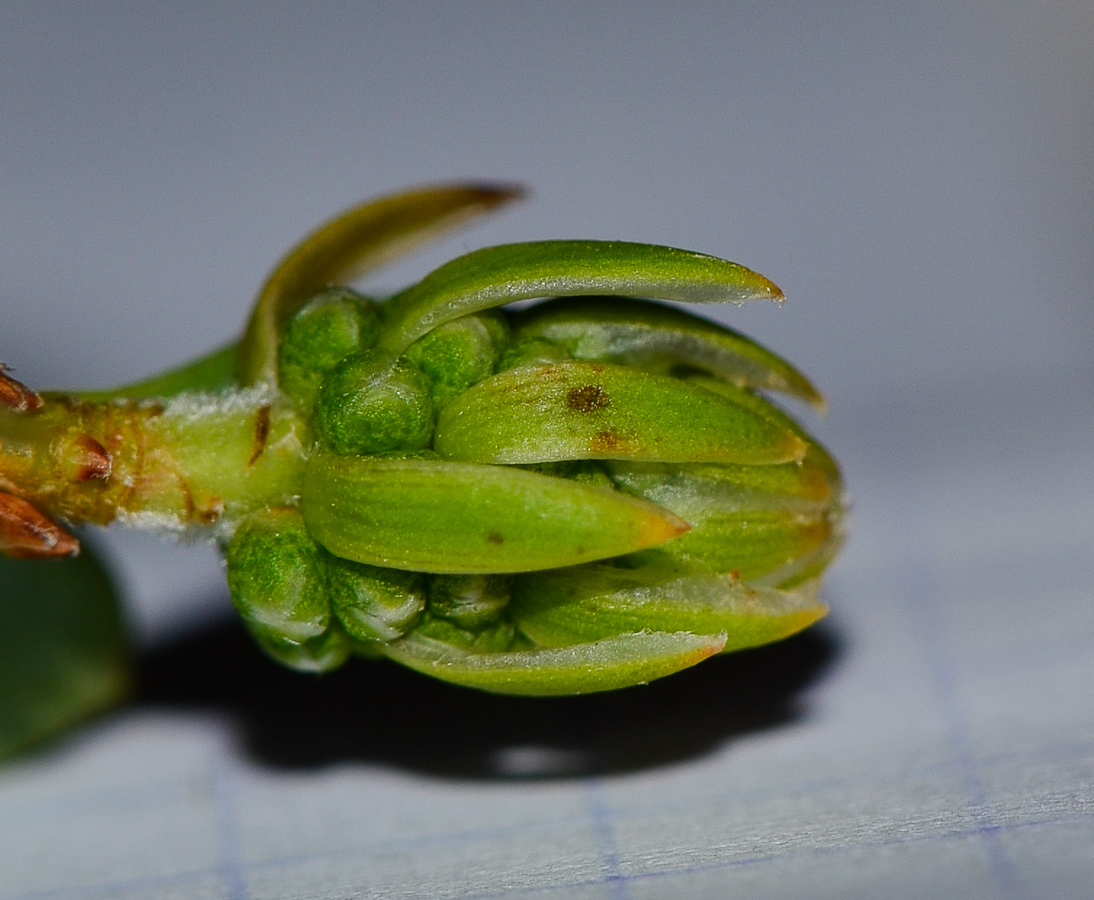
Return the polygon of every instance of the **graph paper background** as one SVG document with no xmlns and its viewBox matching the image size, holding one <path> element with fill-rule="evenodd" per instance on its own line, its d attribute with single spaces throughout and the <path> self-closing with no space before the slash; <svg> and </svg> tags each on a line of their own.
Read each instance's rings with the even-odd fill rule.
<svg viewBox="0 0 1094 900">
<path fill-rule="evenodd" d="M 707 897 L 1089 897 L 1094 871 L 1094 628 L 1090 611 L 1091 393 L 1071 409 L 1038 404 L 1038 390 L 1008 392 L 1008 403 L 974 405 L 1005 435 L 991 461 L 970 452 L 984 429 L 947 431 L 927 397 L 877 418 L 878 445 L 861 449 L 855 539 L 830 582 L 831 619 L 819 632 L 767 650 L 718 660 L 653 686 L 618 695 L 536 703 L 478 696 L 367 664 L 321 686 L 279 674 L 227 628 L 159 649 L 147 662 L 148 696 L 137 708 L 109 719 L 48 754 L 0 774 L 0 899 L 122 898 L 551 897 L 580 898 Z M 927 442 L 917 439 L 925 413 L 938 425 Z"/>
<path fill-rule="evenodd" d="M 576 237 L 660 242 L 728 256 L 769 275 L 788 293 L 787 305 L 726 310 L 723 318 L 799 364 L 830 397 L 828 419 L 797 410 L 844 464 L 853 502 L 852 537 L 825 587 L 832 614 L 819 628 L 777 646 L 718 659 L 650 686 L 607 696 L 545 701 L 506 700 L 438 685 L 391 666 L 360 663 L 319 681 L 277 670 L 234 627 L 214 553 L 115 532 L 106 537 L 141 651 L 142 697 L 43 752 L 0 769 L 0 900 L 427 897 L 482 898 L 1086 898 L 1094 893 L 1094 347 L 1094 6 L 1087 0 L 950 0 L 905 4 L 806 0 L 541 3 L 84 3 L 8 0 L 0 11 L 0 358 L 34 387 L 115 385 L 189 358 L 237 334 L 256 286 L 277 255 L 325 215 L 369 195 L 445 178 L 496 178 L 529 184 L 532 200 L 376 279 L 376 290 L 393 289 L 459 252 L 502 241 Z"/>
</svg>

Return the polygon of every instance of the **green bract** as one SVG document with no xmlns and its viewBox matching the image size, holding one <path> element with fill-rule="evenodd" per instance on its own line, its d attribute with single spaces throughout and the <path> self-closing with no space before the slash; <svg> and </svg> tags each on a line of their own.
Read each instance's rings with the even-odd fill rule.
<svg viewBox="0 0 1094 900">
<path fill-rule="evenodd" d="M 824 448 L 761 392 L 778 392 L 821 408 L 822 396 L 794 366 L 739 333 L 659 301 L 724 302 L 783 298 L 775 284 L 735 263 L 683 250 L 621 242 L 551 241 L 486 248 L 454 260 L 383 303 L 342 286 L 346 279 L 433 233 L 515 196 L 510 189 L 456 185 L 415 191 L 354 208 L 325 224 L 291 252 L 266 281 L 241 342 L 173 372 L 116 391 L 39 397 L 0 372 L 0 500 L 0 546 L 17 555 L 62 555 L 75 545 L 60 521 L 121 522 L 178 531 L 206 528 L 223 549 L 232 601 L 264 650 L 288 665 L 311 672 L 334 668 L 352 655 L 383 656 L 440 679 L 497 692 L 536 695 L 603 691 L 659 678 L 716 654 L 784 638 L 822 617 L 818 580 L 841 544 L 844 506 L 839 469 Z M 506 305 L 518 300 L 539 302 L 515 311 Z"/>
</svg>

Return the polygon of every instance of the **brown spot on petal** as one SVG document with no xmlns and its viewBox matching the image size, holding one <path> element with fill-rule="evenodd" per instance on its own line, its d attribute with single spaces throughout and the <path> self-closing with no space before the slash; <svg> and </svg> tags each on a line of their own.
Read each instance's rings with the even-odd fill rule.
<svg viewBox="0 0 1094 900">
<path fill-rule="evenodd" d="M 625 452 L 630 449 L 629 441 L 621 435 L 614 429 L 607 429 L 595 433 L 589 440 L 589 450 L 595 453 L 607 453 L 612 454 Z"/>
<path fill-rule="evenodd" d="M 590 384 L 574 388 L 567 394 L 566 403 L 568 408 L 575 411 L 586 413 L 598 411 L 611 405 L 610 396 L 599 385 Z"/>
<path fill-rule="evenodd" d="M 24 558 L 56 558 L 75 556 L 79 550 L 79 543 L 75 537 L 27 501 L 12 494 L 0 493 L 0 551 L 9 556 Z"/>
</svg>

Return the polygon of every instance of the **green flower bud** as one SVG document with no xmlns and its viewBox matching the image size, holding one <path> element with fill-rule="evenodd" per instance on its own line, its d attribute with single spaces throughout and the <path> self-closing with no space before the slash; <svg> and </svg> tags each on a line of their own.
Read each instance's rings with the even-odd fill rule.
<svg viewBox="0 0 1094 900">
<path fill-rule="evenodd" d="M 429 607 L 434 616 L 444 618 L 464 628 L 476 628 L 498 621 L 510 598 L 512 578 L 504 575 L 480 575 L 434 575 L 430 580 Z"/>
<path fill-rule="evenodd" d="M 492 374 L 502 348 L 507 344 L 509 330 L 507 320 L 498 311 L 490 311 L 449 322 L 435 329 L 413 343 L 404 354 L 404 358 L 423 372 L 431 381 L 434 406 L 439 409 L 473 385 Z"/>
<path fill-rule="evenodd" d="M 476 627 L 463 627 L 450 620 L 427 614 L 413 633 L 417 637 L 426 638 L 441 645 L 481 654 L 490 654 L 501 653 L 509 650 L 515 637 L 515 628 L 512 622 L 502 621 Z"/>
<path fill-rule="evenodd" d="M 433 420 L 432 386 L 423 373 L 408 363 L 371 351 L 350 355 L 339 362 L 323 381 L 315 407 L 316 427 L 320 442 L 338 454 L 372 454 L 420 449 L 427 446 L 432 436 Z"/>
<path fill-rule="evenodd" d="M 287 667 L 303 672 L 320 673 L 335 669 L 343 665 L 355 650 L 347 636 L 334 627 L 318 637 L 300 643 L 281 636 L 272 634 L 258 628 L 251 628 L 251 632 L 257 643 L 269 656 Z"/>
<path fill-rule="evenodd" d="M 498 364 L 499 371 L 528 366 L 543 366 L 571 359 L 571 354 L 560 343 L 541 337 L 520 335 L 512 342 L 503 354 Z"/>
<path fill-rule="evenodd" d="M 375 304 L 348 288 L 337 287 L 328 289 L 316 295 L 292 315 L 287 324 L 279 348 L 278 380 L 282 390 L 303 409 L 310 409 L 324 377 L 344 357 L 371 346 L 375 339 L 379 319 Z"/>
<path fill-rule="evenodd" d="M 228 543 L 225 552 L 228 583 L 234 605 L 247 624 L 292 641 L 303 642 L 323 635 L 330 625 L 331 617 L 322 550 L 310 536 L 300 513 L 293 508 L 281 507 L 254 514 L 241 523 Z"/>
<path fill-rule="evenodd" d="M 426 605 L 425 578 L 418 573 L 361 564 L 330 555 L 327 568 L 332 608 L 342 627 L 353 640 L 364 643 L 371 641 L 389 641 L 402 636 L 416 623 Z"/>
<path fill-rule="evenodd" d="M 324 671 L 342 665 L 352 649 L 345 636 L 332 622 L 326 567 L 326 554 L 311 538 L 298 510 L 282 507 L 256 513 L 241 523 L 225 548 L 228 582 L 233 603 L 259 644 L 269 655 L 288 666 L 303 671 Z"/>
</svg>

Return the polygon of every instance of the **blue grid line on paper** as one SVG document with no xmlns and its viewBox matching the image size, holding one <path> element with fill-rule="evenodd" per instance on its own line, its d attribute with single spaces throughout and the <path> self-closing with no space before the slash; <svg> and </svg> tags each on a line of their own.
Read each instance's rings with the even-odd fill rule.
<svg viewBox="0 0 1094 900">
<path fill-rule="evenodd" d="M 989 862 L 989 869 L 1001 900 L 1022 900 L 1027 894 L 1000 839 L 1000 828 L 989 813 L 989 801 L 982 774 L 971 748 L 968 724 L 956 701 L 957 679 L 954 654 L 949 648 L 942 623 L 942 583 L 939 560 L 925 546 L 930 531 L 920 495 L 914 481 L 905 486 L 906 496 L 900 507 L 905 513 L 904 545 L 910 553 L 895 561 L 896 573 L 894 580 L 901 601 L 920 636 L 928 675 L 945 725 L 953 763 L 965 789 L 968 809 L 977 825 L 975 832 L 980 838 Z"/>
<path fill-rule="evenodd" d="M 977 826 L 967 829 L 955 829 L 948 832 L 861 842 L 833 847 L 806 848 L 767 853 L 759 853 L 734 859 L 679 866 L 648 872 L 637 872 L 620 876 L 625 882 L 632 883 L 706 872 L 725 871 L 796 859 L 828 857 L 865 850 L 881 849 L 912 844 L 926 844 L 981 836 L 984 829 Z M 992 830 L 999 833 L 1012 833 L 1027 830 L 1094 820 L 1094 813 L 1082 813 L 1070 816 L 1048 818 L 1041 820 L 991 826 Z M 588 879 L 524 889 L 523 894 L 549 893 L 603 884 L 605 879 Z M 507 895 L 507 890 L 470 895 L 463 893 L 436 898 L 436 900 L 492 900 Z"/>
<path fill-rule="evenodd" d="M 241 861 L 239 828 L 235 815 L 236 799 L 234 765 L 227 747 L 222 747 L 214 758 L 211 776 L 213 801 L 215 809 L 217 834 L 221 857 L 220 871 L 226 890 L 228 900 L 247 900 L 246 877 Z"/>
<path fill-rule="evenodd" d="M 231 864 L 230 877 L 240 883 L 247 873 L 277 868 L 286 868 L 317 860 L 411 851 L 487 839 L 493 835 L 511 833 L 512 825 L 493 829 L 480 829 L 387 841 L 377 845 L 349 847 L 318 854 L 312 853 L 269 858 L 242 865 L 236 852 L 223 849 L 223 858 Z M 71 888 L 46 889 L 12 896 L 8 900 L 62 900 L 66 898 L 94 897 L 117 891 L 148 889 L 170 885 L 185 885 L 206 877 L 226 877 L 225 865 L 214 868 L 191 870 L 163 876 L 148 876 L 75 889 Z M 1085 820 L 1094 814 L 1094 808 L 1090 811 L 1061 817 L 1028 819 L 1023 821 L 914 836 L 900 839 L 858 842 L 843 849 L 898 844 L 900 840 L 915 841 L 974 835 L 998 834 L 1022 828 Z M 990 759 L 990 763 L 1076 759 L 1088 754 L 1094 746 L 1091 742 L 1075 742 L 1039 751 L 995 754 Z M 694 811 L 696 801 L 692 800 L 634 806 L 622 812 L 625 817 L 660 814 L 686 808 Z M 224 802 L 225 848 L 231 847 L 234 818 L 231 813 L 234 788 L 231 780 L 220 783 L 220 802 Z M 794 785 L 792 789 L 795 794 L 816 793 L 833 787 L 862 783 L 858 778 L 832 778 Z M 583 817 L 566 816 L 524 824 L 523 829 L 532 832 L 550 830 L 585 821 Z M 905 769 L 882 781 L 897 784 L 906 780 L 911 771 Z M 945 766 L 936 763 L 919 767 L 915 771 L 930 772 L 945 770 Z M 624 884 L 630 879 L 619 872 L 611 872 L 614 884 Z M 734 860 L 709 866 L 738 865 L 748 861 Z M 778 854 L 760 854 L 756 860 L 781 858 Z M 819 848 L 815 852 L 835 852 L 838 848 Z M 709 796 L 708 801 L 718 806 L 718 796 Z M 753 792 L 760 796 L 770 795 L 770 790 Z M 789 853 L 813 852 L 798 850 Z"/>
<path fill-rule="evenodd" d="M 598 852 L 605 874 L 605 881 L 611 900 L 628 900 L 630 893 L 620 865 L 620 856 L 615 835 L 611 811 L 608 806 L 603 784 L 598 778 L 589 779 L 587 790 L 588 804 L 592 817 Z"/>
<path fill-rule="evenodd" d="M 621 873 L 613 881 L 625 883 L 709 871 L 727 870 L 778 861 L 814 856 L 830 856 L 867 849 L 878 849 L 906 844 L 947 841 L 982 835 L 983 829 L 977 826 L 966 829 L 954 829 L 947 832 L 860 842 L 832 847 L 808 848 L 768 853 L 759 853 L 735 859 L 672 867 L 655 872 Z M 72 888 L 38 891 L 15 896 L 10 900 L 78 900 L 167 885 L 182 886 L 208 876 L 220 874 L 220 868 L 164 876 L 135 878 L 83 888 Z M 999 834 L 1082 822 L 1094 822 L 1094 810 L 1073 815 L 1048 817 L 1029 821 L 991 826 Z M 608 875 L 597 879 L 588 879 L 521 889 L 521 893 L 544 893 L 609 883 Z M 489 900 L 511 893 L 505 890 L 470 895 L 463 893 L 451 895 L 452 900 Z M 288 860 L 270 860 L 260 863 L 243 866 L 248 871 L 286 862 Z M 325 856 L 300 856 L 295 863 Z M 436 900 L 448 900 L 439 896 Z"/>
<path fill-rule="evenodd" d="M 75 888 L 49 888 L 11 896 L 10 900 L 77 900 L 115 895 L 121 892 L 148 890 L 164 887 L 182 887 L 219 874 L 219 869 L 200 869 L 183 872 L 178 872 L 167 875 L 147 875 Z"/>
</svg>

